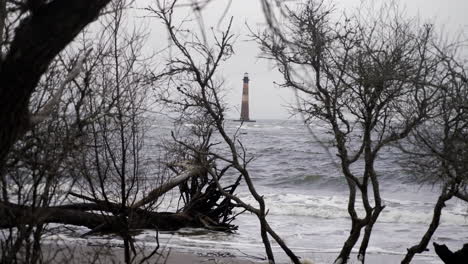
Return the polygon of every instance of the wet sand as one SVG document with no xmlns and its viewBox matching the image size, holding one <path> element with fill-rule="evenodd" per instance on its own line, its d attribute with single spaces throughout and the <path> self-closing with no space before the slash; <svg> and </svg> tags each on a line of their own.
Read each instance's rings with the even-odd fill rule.
<svg viewBox="0 0 468 264">
<path fill-rule="evenodd" d="M 71 245 L 68 243 L 59 243 L 57 244 L 47 244 L 43 246 L 44 261 L 48 263 L 82 264 L 91 263 L 124 263 L 124 249 L 118 246 L 88 245 Z M 199 264 L 266 264 L 269 262 L 252 258 L 236 256 L 227 252 L 178 252 L 177 249 L 165 248 L 158 249 L 158 253 L 151 255 L 152 250 L 145 248 L 136 248 L 137 256 L 132 263 L 190 264 L 188 263 Z M 383 254 L 368 254 L 366 257 L 366 263 L 373 264 L 389 264 L 400 263 L 403 256 L 399 255 Z M 337 254 L 318 253 L 309 259 L 303 259 L 303 264 L 327 264 L 332 263 Z M 424 259 L 424 254 L 415 258 L 412 263 L 419 264 L 434 263 L 442 263 L 442 262 Z M 352 264 L 359 263 L 353 255 L 348 263 Z M 281 260 L 277 260 L 276 264 L 288 264 L 292 262 Z"/>
<path fill-rule="evenodd" d="M 124 258 L 124 249 L 120 247 L 97 246 L 75 245 L 62 244 L 49 244 L 43 245 L 43 258 L 46 263 L 84 264 L 89 263 L 125 263 Z M 167 249 L 158 250 L 158 253 L 152 255 L 152 250 L 146 249 L 136 249 L 137 255 L 132 263 L 150 263 L 187 264 L 191 263 L 196 264 L 259 264 L 268 263 L 265 261 L 263 262 L 241 258 L 228 254 L 186 253 L 178 252 L 174 250 L 165 248 Z"/>
</svg>

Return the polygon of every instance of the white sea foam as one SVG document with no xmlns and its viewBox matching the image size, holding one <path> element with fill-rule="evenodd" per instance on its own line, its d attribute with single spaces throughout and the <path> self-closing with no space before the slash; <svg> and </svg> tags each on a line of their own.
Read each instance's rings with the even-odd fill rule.
<svg viewBox="0 0 468 264">
<path fill-rule="evenodd" d="M 327 196 L 285 193 L 281 194 L 265 194 L 264 197 L 269 210 L 269 214 L 273 215 L 306 216 L 329 219 L 342 218 L 348 218 L 347 207 L 347 197 L 341 196 Z M 382 223 L 397 223 L 420 224 L 429 224 L 432 219 L 433 204 L 429 203 L 398 201 L 394 199 L 382 212 L 378 221 Z M 462 206 L 447 208 L 442 212 L 441 225 L 468 225 L 468 219 L 466 209 L 463 212 Z M 256 201 L 247 194 L 242 194 L 240 197 L 249 203 L 255 206 Z M 364 215 L 364 211 L 358 200 L 357 202 L 359 215 Z"/>
</svg>

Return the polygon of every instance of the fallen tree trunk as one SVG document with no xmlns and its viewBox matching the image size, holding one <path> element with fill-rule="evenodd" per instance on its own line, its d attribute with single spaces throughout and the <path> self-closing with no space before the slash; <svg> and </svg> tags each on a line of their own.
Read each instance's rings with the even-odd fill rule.
<svg viewBox="0 0 468 264">
<path fill-rule="evenodd" d="M 138 208 L 150 203 L 154 201 L 167 192 L 190 178 L 198 175 L 202 173 L 202 169 L 197 167 L 194 167 L 189 170 L 181 174 L 176 177 L 153 190 L 144 198 L 140 200 L 132 205 L 132 208 Z"/>
<path fill-rule="evenodd" d="M 436 231 L 439 225 L 442 212 L 443 208 L 445 207 L 445 203 L 453 197 L 456 190 L 448 184 L 443 188 L 443 189 L 437 201 L 433 210 L 433 214 L 431 222 L 426 232 L 421 239 L 419 243 L 407 249 L 407 253 L 401 263 L 402 264 L 409 264 L 412 260 L 415 255 L 422 253 L 427 250 L 427 247 L 433 235 Z"/>
<path fill-rule="evenodd" d="M 33 208 L 33 207 L 5 202 L 0 202 L 0 228 L 8 228 L 23 225 L 34 225 L 46 223 L 53 223 L 82 226 L 92 229 L 91 233 L 100 232 L 118 232 L 129 229 L 156 229 L 162 231 L 173 231 L 185 227 L 206 228 L 212 230 L 229 232 L 238 228 L 230 223 L 233 219 L 228 217 L 232 214 L 232 209 L 237 205 L 232 203 L 230 197 L 224 197 L 212 182 L 206 188 L 203 193 L 194 198 L 181 212 L 158 212 L 152 211 L 148 208 L 136 208 L 135 205 L 125 206 L 113 202 L 100 200 L 71 192 L 70 194 L 87 202 L 68 204 L 57 206 Z M 153 202 L 166 192 L 196 174 L 193 170 L 191 173 L 183 174 L 167 184 L 155 189 L 139 202 L 141 206 Z M 231 195 L 239 184 L 239 180 L 234 184 L 225 188 Z"/>
<path fill-rule="evenodd" d="M 109 215 L 102 213 L 86 212 L 89 210 L 96 210 L 108 212 L 102 206 L 95 204 L 73 204 L 56 207 L 48 207 L 34 208 L 8 203 L 0 203 L 0 213 L 3 217 L 0 218 L 0 228 L 7 228 L 21 225 L 44 223 L 55 223 L 82 226 L 92 229 L 99 227 L 105 224 L 105 228 L 101 228 L 100 231 L 115 232 L 121 230 L 121 217 L 118 215 Z M 155 212 L 139 210 L 137 211 L 131 211 L 127 216 L 129 228 L 134 229 L 143 229 L 176 230 L 185 227 L 202 227 L 204 226 L 194 217 L 184 213 Z"/>
</svg>

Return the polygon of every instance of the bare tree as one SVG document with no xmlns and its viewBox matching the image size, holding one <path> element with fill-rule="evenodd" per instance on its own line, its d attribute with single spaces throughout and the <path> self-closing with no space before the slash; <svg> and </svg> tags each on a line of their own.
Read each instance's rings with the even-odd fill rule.
<svg viewBox="0 0 468 264">
<path fill-rule="evenodd" d="M 72 56 L 74 59 L 67 65 L 74 65 L 70 70 L 65 66 L 57 61 L 53 63 L 31 98 L 31 125 L 28 132 L 23 135 L 13 147 L 7 157 L 7 161 L 2 172 L 0 186 L 2 193 L 0 200 L 0 209 L 2 216 L 1 226 L 9 229 L 1 239 L 0 244 L 2 248 L 1 263 L 14 263 L 18 262 L 33 263 L 44 261 L 41 249 L 41 238 L 50 231 L 41 219 L 40 208 L 47 207 L 62 202 L 65 196 L 61 194 L 73 185 L 74 179 L 67 176 L 67 167 L 71 166 L 71 159 L 80 148 L 78 143 L 76 129 L 68 116 L 62 112 L 66 108 L 66 104 L 61 103 L 61 97 L 68 85 L 79 72 L 84 60 L 85 56 Z M 19 208 L 24 207 L 28 208 L 28 213 L 17 214 L 8 209 L 13 205 Z M 7 223 L 16 223 L 16 225 L 11 225 Z"/>
<path fill-rule="evenodd" d="M 83 110 L 80 114 L 84 115 L 92 113 L 100 108 L 105 110 L 88 125 L 83 128 L 86 135 L 86 141 L 90 142 L 79 159 L 78 175 L 85 179 L 82 193 L 72 195 L 101 206 L 101 211 L 111 213 L 114 217 L 95 227 L 90 233 L 100 232 L 107 229 L 117 231 L 124 241 L 124 263 L 133 263 L 137 254 L 130 231 L 133 215 L 131 210 L 127 210 L 145 191 L 142 182 L 147 172 L 142 165 L 143 156 L 142 151 L 144 142 L 145 124 L 144 116 L 148 103 L 146 99 L 149 91 L 147 60 L 142 53 L 142 49 L 145 42 L 145 34 L 137 31 L 127 33 L 125 29 L 124 8 L 127 1 L 115 1 L 109 6 L 116 11 L 109 15 L 103 25 L 104 45 L 100 50 L 105 51 L 96 58 L 97 64 L 93 73 L 96 77 L 91 85 L 90 93 L 86 96 Z"/>
<path fill-rule="evenodd" d="M 5 88 L 0 91 L 2 106 L 1 122 L 11 129 L 1 131 L 0 169 L 2 196 L 0 212 L 8 217 L 0 219 L 0 227 L 9 229 L 9 237 L 2 241 L 2 262 L 42 262 L 41 238 L 48 223 L 60 223 L 85 226 L 91 229 L 90 233 L 115 231 L 124 239 L 125 263 L 137 261 L 137 254 L 130 230 L 137 228 L 153 228 L 157 230 L 172 230 L 187 226 L 207 228 L 220 231 L 229 231 L 236 228 L 232 225 L 234 200 L 239 200 L 233 194 L 241 179 L 245 179 L 260 205 L 259 210 L 242 202 L 242 206 L 258 215 L 262 226 L 262 233 L 270 260 L 274 262 L 267 232 L 298 262 L 296 257 L 269 226 L 266 217 L 267 212 L 263 199 L 255 190 L 245 167 L 248 162 L 246 155 L 238 155 L 236 140 L 227 141 L 236 158 L 233 163 L 220 170 L 211 166 L 214 159 L 223 160 L 210 153 L 212 127 L 219 130 L 224 109 L 216 92 L 212 94 L 216 109 L 206 108 L 209 116 L 220 110 L 221 115 L 199 128 L 201 143 L 193 146 L 193 153 L 182 153 L 183 157 L 191 159 L 194 164 L 167 164 L 176 176 L 146 192 L 142 180 L 146 172 L 140 163 L 145 121 L 143 114 L 148 87 L 152 81 L 146 78 L 146 69 L 139 67 L 143 36 L 136 34 L 122 34 L 122 1 L 113 1 L 109 15 L 113 19 L 104 29 L 105 33 L 97 37 L 97 45 L 91 41 L 77 42 L 57 58 L 57 54 L 89 23 L 97 17 L 100 10 L 110 1 L 78 2 L 55 1 L 0 1 L 2 60 L 0 66 L 0 78 Z M 218 43 L 222 48 L 219 57 L 207 57 L 206 77 L 199 76 L 198 85 L 214 87 L 212 80 L 214 71 L 226 53 L 230 54 L 230 35 L 226 33 Z M 185 206 L 175 213 L 157 212 L 155 205 L 160 197 L 179 185 Z M 219 180 L 233 165 L 242 175 L 231 185 L 222 187 Z M 199 44 L 197 48 L 208 56 L 213 53 Z M 66 57 L 68 52 L 76 54 L 75 48 L 80 49 L 79 56 Z M 178 144 L 190 149 L 188 144 L 176 139 Z M 20 255 L 27 251 L 26 260 Z M 31 182 L 32 189 L 25 189 Z M 30 242 L 31 234 L 35 238 Z"/>
<path fill-rule="evenodd" d="M 266 218 L 268 212 L 264 199 L 256 190 L 247 167 L 252 158 L 248 156 L 243 145 L 238 139 L 237 131 L 230 136 L 225 127 L 225 118 L 224 114 L 226 109 L 221 97 L 222 82 L 215 81 L 215 75 L 222 62 L 229 58 L 233 52 L 232 48 L 231 19 L 226 31 L 222 32 L 219 37 L 213 33 L 214 38 L 212 46 L 206 39 L 201 40 L 195 35 L 190 33 L 187 39 L 181 33 L 190 32 L 173 20 L 173 14 L 177 1 L 158 1 L 155 8 L 148 8 L 163 22 L 167 29 L 172 42 L 181 55 L 170 59 L 167 72 L 169 88 L 168 97 L 162 98 L 168 103 L 179 110 L 183 116 L 188 116 L 193 121 L 202 120 L 202 134 L 209 140 L 213 131 L 217 133 L 219 140 L 209 144 L 204 144 L 205 148 L 196 148 L 180 140 L 175 139 L 186 148 L 202 156 L 206 156 L 205 160 L 211 161 L 205 168 L 217 186 L 219 191 L 226 197 L 233 200 L 239 206 L 256 215 L 260 223 L 262 240 L 265 246 L 267 257 L 270 263 L 276 263 L 272 250 L 269 235 L 277 242 L 294 263 L 300 263 L 299 259 L 287 246 L 270 226 Z M 231 192 L 227 192 L 222 185 L 221 178 L 228 173 L 240 175 L 235 184 L 239 184 L 239 180 L 244 180 L 251 194 L 258 203 L 259 209 L 245 203 Z M 221 144 L 228 149 L 227 154 L 221 154 L 224 152 L 211 148 Z"/>
<path fill-rule="evenodd" d="M 0 103 L 1 107 L 0 122 L 2 126 L 0 133 L 0 170 L 3 170 L 5 159 L 15 141 L 29 126 L 29 115 L 28 108 L 29 100 L 39 81 L 51 62 L 62 49 L 66 47 L 83 28 L 97 18 L 100 12 L 111 0 L 76 0 L 72 1 L 62 0 L 48 1 L 44 0 L 30 1 L 0 1 L 1 36 L 0 41 L 2 45 L 0 67 L 0 82 L 2 86 L 0 93 Z"/>
<path fill-rule="evenodd" d="M 126 263 L 135 262 L 137 254 L 130 235 L 130 229 L 144 226 L 154 228 L 160 221 L 155 221 L 141 209 L 136 209 L 139 219 L 135 220 L 129 207 L 142 195 L 149 185 L 143 186 L 142 180 L 148 171 L 143 169 L 141 152 L 146 122 L 143 115 L 147 105 L 146 95 L 150 91 L 148 77 L 148 58 L 141 55 L 146 34 L 136 31 L 129 34 L 124 31 L 123 13 L 127 1 L 114 1 L 111 6 L 114 11 L 107 15 L 101 25 L 103 30 L 98 34 L 84 33 L 81 40 L 65 51 L 55 60 L 33 95 L 30 104 L 30 125 L 8 156 L 6 169 L 2 175 L 0 210 L 3 216 L 0 222 L 0 227 L 8 229 L 6 238 L 1 237 L 2 253 L 2 263 L 31 262 L 42 262 L 41 239 L 46 231 L 46 224 L 53 222 L 91 227 L 92 232 L 107 231 L 119 232 L 124 241 Z M 160 225 L 162 229 L 176 225 L 167 220 L 165 225 Z M 146 257 L 139 254 L 138 261 L 145 261 Z M 102 211 L 102 214 L 93 214 L 86 211 Z M 78 60 L 74 54 L 81 49 Z M 29 241 L 33 235 L 33 244 Z M 78 199 L 85 199 L 81 204 Z"/>
<path fill-rule="evenodd" d="M 162 230 L 175 230 L 182 227 L 205 227 L 220 230 L 231 230 L 231 225 L 217 225 L 218 220 L 229 214 L 220 209 L 216 210 L 216 195 L 198 195 L 191 193 L 185 207 L 177 212 L 157 212 L 154 206 L 163 195 L 193 177 L 199 180 L 203 178 L 203 172 L 199 167 L 188 164 L 170 164 L 174 171 L 167 182 L 161 181 L 154 185 L 147 184 L 144 177 L 150 168 L 142 166 L 142 144 L 144 137 L 146 101 L 155 77 L 149 75 L 149 67 L 142 51 L 145 36 L 135 32 L 128 34 L 123 30 L 122 2 L 117 1 L 110 6 L 116 11 L 109 14 L 107 22 L 102 24 L 103 31 L 89 37 L 82 35 L 82 41 L 75 42 L 73 48 L 78 48 L 88 55 L 81 73 L 72 81 L 61 73 L 69 65 L 66 51 L 56 63 L 59 67 L 50 70 L 50 77 L 43 80 L 48 86 L 38 92 L 31 103 L 38 109 L 31 109 L 38 126 L 56 124 L 61 128 L 56 132 L 73 139 L 73 144 L 63 144 L 63 148 L 73 146 L 78 149 L 67 153 L 67 164 L 53 157 L 54 165 L 64 170 L 56 174 L 65 175 L 64 179 L 72 179 L 75 187 L 79 186 L 80 192 L 65 190 L 65 198 L 69 194 L 76 197 L 61 204 L 40 206 L 32 211 L 29 203 L 23 204 L 10 203 L 7 197 L 2 203 L 2 212 L 8 212 L 12 217 L 0 219 L 1 226 L 14 228 L 20 223 L 13 221 L 21 216 L 33 220 L 35 214 L 40 215 L 40 223 L 61 223 L 85 226 L 94 232 L 105 231 L 119 232 L 125 226 L 124 233 L 128 233 L 126 229 L 147 228 Z M 9 193 L 8 177 L 3 177 L 2 191 Z M 52 148 L 56 146 L 49 143 L 43 146 Z M 156 173 L 154 183 L 160 175 Z M 207 226 L 206 217 L 211 219 Z M 50 134 L 49 140 L 53 140 L 54 136 Z"/>
<path fill-rule="evenodd" d="M 442 68 L 444 80 L 438 92 L 440 96 L 436 110 L 437 115 L 413 131 L 407 139 L 398 146 L 408 155 L 407 165 L 415 176 L 416 180 L 423 183 L 440 184 L 442 189 L 435 205 L 432 220 L 427 230 L 419 243 L 409 248 L 407 254 L 401 263 L 410 263 L 415 254 L 425 251 L 433 235 L 437 229 L 445 202 L 456 196 L 467 203 L 468 159 L 468 85 L 465 67 L 456 60 L 458 45 L 451 45 L 445 48 L 438 48 L 438 54 L 443 62 Z"/>
<path fill-rule="evenodd" d="M 438 69 L 439 60 L 430 44 L 435 35 L 432 25 L 420 25 L 401 16 L 397 6 L 392 4 L 383 6 L 379 9 L 361 9 L 360 13 L 336 18 L 333 7 L 328 6 L 324 1 L 309 1 L 287 10 L 287 21 L 279 35 L 277 31 L 267 31 L 256 36 L 265 57 L 275 61 L 284 78 L 283 86 L 298 90 L 299 104 L 296 110 L 305 116 L 305 122 L 312 125 L 319 123 L 326 126 L 333 135 L 333 144 L 336 148 L 340 168 L 347 183 L 349 191 L 347 210 L 351 219 L 351 231 L 334 263 L 347 263 L 351 252 L 363 232 L 361 244 L 359 248 L 358 259 L 363 262 L 374 225 L 385 206 L 380 193 L 379 180 L 375 165 L 380 150 L 385 147 L 406 137 L 413 129 L 431 116 L 437 97 L 436 91 L 440 81 Z M 364 210 L 363 214 L 356 209 L 360 197 Z"/>
</svg>

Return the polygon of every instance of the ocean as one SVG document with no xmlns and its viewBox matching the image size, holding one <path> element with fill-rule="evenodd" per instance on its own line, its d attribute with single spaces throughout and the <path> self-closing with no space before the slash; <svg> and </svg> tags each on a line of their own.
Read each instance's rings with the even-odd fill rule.
<svg viewBox="0 0 468 264">
<path fill-rule="evenodd" d="M 316 263 L 332 263 L 350 231 L 350 221 L 346 210 L 348 193 L 346 184 L 339 168 L 333 147 L 329 143 L 330 136 L 323 127 L 317 126 L 308 128 L 299 120 L 258 120 L 253 123 L 245 123 L 239 128 L 240 123 L 231 121 L 226 123 L 227 130 L 232 133 L 239 129 L 240 138 L 248 153 L 255 159 L 247 166 L 259 193 L 264 195 L 269 212 L 267 220 L 298 256 L 311 259 Z M 380 179 L 382 197 L 386 206 L 374 228 L 368 251 L 368 263 L 372 263 L 372 257 L 387 258 L 389 263 L 399 263 L 409 247 L 419 242 L 432 218 L 433 207 L 438 197 L 440 188 L 436 185 L 422 185 L 414 181 L 409 172 L 404 170 L 398 150 L 390 148 L 382 149 L 375 167 Z M 161 234 L 161 242 L 180 250 L 208 252 L 227 252 L 236 256 L 265 256 L 260 237 L 258 221 L 254 215 L 246 213 L 236 219 L 239 230 L 233 234 L 228 234 L 187 229 L 178 232 Z M 441 224 L 433 237 L 429 247 L 430 251 L 416 256 L 413 263 L 442 263 L 435 254 L 432 245 L 432 241 L 445 244 L 452 249 L 460 249 L 468 240 L 468 206 L 453 198 L 443 210 Z M 252 205 L 256 204 L 244 187 L 237 195 Z M 278 260 L 287 262 L 287 258 L 278 246 L 273 244 Z"/>
<path fill-rule="evenodd" d="M 258 192 L 264 196 L 269 213 L 267 219 L 272 227 L 298 256 L 312 260 L 314 264 L 333 263 L 350 230 L 350 220 L 346 211 L 348 191 L 332 146 L 329 141 L 330 136 L 323 127 L 317 126 L 306 127 L 300 120 L 258 120 L 253 123 L 244 123 L 241 127 L 239 122 L 228 121 L 226 125 L 227 131 L 232 134 L 239 129 L 239 138 L 243 143 L 249 156 L 254 157 L 248 168 Z M 419 242 L 431 222 L 433 207 L 441 189 L 436 185 L 422 185 L 416 182 L 409 171 L 404 170 L 398 150 L 385 147 L 380 153 L 376 168 L 380 182 L 382 197 L 386 206 L 374 228 L 368 249 L 367 263 L 398 263 L 403 259 L 406 249 Z M 257 260 L 265 255 L 259 232 L 258 219 L 252 214 L 244 213 L 233 222 L 240 228 L 232 234 L 195 229 L 184 229 L 174 232 L 161 232 L 158 237 L 162 248 L 173 248 L 178 251 L 229 257 L 233 256 Z M 429 251 L 416 256 L 412 263 L 442 263 L 433 251 L 432 242 L 442 243 L 453 249 L 460 249 L 468 240 L 468 205 L 453 199 L 447 203 L 442 215 L 441 223 L 430 244 Z M 151 134 L 154 145 L 163 138 L 168 138 L 173 127 L 168 121 L 162 121 L 155 124 Z M 136 241 L 154 247 L 155 231 L 146 230 L 136 236 Z M 289 263 L 287 257 L 276 243 L 272 242 L 273 247 L 278 263 Z M 110 240 L 119 243 L 116 237 L 105 238 L 92 236 L 87 238 L 88 243 L 106 243 Z M 256 205 L 245 187 L 238 189 L 238 196 L 247 202 Z M 354 257 L 350 263 L 356 263 Z"/>
</svg>

